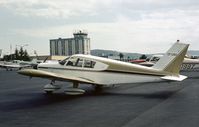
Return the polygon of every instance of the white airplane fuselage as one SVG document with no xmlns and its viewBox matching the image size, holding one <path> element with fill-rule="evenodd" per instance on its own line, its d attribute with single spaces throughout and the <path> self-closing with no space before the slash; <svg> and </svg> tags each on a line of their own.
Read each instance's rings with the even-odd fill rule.
<svg viewBox="0 0 199 127">
<path fill-rule="evenodd" d="M 151 82 L 156 82 L 164 80 L 159 77 L 161 76 L 151 75 L 146 75 L 127 72 L 120 72 L 101 70 L 95 70 L 91 69 L 68 66 L 61 65 L 59 64 L 55 64 L 41 63 L 40 65 L 39 63 L 38 69 L 41 70 L 59 74 L 64 75 L 67 77 L 80 77 L 86 79 L 92 80 L 96 82 L 98 84 L 105 85 L 119 84 L 132 83 Z"/>
<path fill-rule="evenodd" d="M 181 43 L 176 42 L 158 62 L 152 67 L 148 67 L 140 65 L 123 62 L 94 56 L 88 55 L 79 54 L 73 55 L 57 63 L 42 63 L 37 66 L 37 70 L 35 69 L 25 69 L 17 72 L 20 74 L 32 77 L 37 77 L 51 79 L 51 83 L 44 86 L 44 89 L 47 93 L 55 91 L 56 89 L 60 89 L 60 86 L 55 86 L 55 81 L 66 81 L 73 82 L 73 89 L 64 90 L 68 94 L 81 94 L 85 92 L 84 90 L 78 89 L 78 84 L 81 83 L 92 84 L 97 88 L 105 85 L 109 86 L 110 85 L 120 84 L 135 83 L 159 82 L 162 81 L 182 81 L 188 77 L 179 74 L 181 64 L 185 55 L 189 45 Z"/>
</svg>

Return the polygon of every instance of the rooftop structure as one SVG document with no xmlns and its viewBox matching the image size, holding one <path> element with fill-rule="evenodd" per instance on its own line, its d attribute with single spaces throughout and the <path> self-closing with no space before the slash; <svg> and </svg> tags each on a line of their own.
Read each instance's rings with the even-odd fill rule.
<svg viewBox="0 0 199 127">
<path fill-rule="evenodd" d="M 89 35 L 85 32 L 79 31 L 73 33 L 74 37 L 72 38 L 65 38 L 51 39 L 50 42 L 50 55 L 67 56 L 69 56 L 75 54 L 90 54 L 90 38 L 86 37 Z"/>
</svg>

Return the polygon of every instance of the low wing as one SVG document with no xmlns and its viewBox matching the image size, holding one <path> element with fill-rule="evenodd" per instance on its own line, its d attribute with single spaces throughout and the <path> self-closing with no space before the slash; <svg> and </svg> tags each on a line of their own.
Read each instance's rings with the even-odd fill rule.
<svg viewBox="0 0 199 127">
<path fill-rule="evenodd" d="M 95 82 L 89 79 L 86 79 L 82 77 L 74 77 L 64 76 L 64 75 L 51 72 L 44 71 L 40 70 L 30 69 L 26 69 L 18 71 L 18 73 L 24 75 L 32 77 L 36 77 L 45 78 L 53 80 L 66 81 L 78 82 L 83 83 L 96 84 Z"/>
</svg>

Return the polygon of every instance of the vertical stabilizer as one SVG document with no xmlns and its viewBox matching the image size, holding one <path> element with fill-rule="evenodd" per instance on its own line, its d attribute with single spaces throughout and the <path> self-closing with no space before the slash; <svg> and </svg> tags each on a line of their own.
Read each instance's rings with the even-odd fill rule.
<svg viewBox="0 0 199 127">
<path fill-rule="evenodd" d="M 189 44 L 186 44 L 180 43 L 178 40 L 166 53 L 163 57 L 161 57 L 159 61 L 153 66 L 153 68 L 158 69 L 169 72 L 173 73 L 174 75 L 178 75 L 180 70 L 180 67 L 182 63 L 186 53 L 189 46 Z"/>
</svg>

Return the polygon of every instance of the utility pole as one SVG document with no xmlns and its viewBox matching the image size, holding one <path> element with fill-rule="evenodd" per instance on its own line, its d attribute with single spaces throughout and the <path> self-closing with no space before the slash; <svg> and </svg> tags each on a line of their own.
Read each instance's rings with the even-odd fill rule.
<svg viewBox="0 0 199 127">
<path fill-rule="evenodd" d="M 10 58 L 12 61 L 12 44 L 10 44 Z"/>
</svg>

